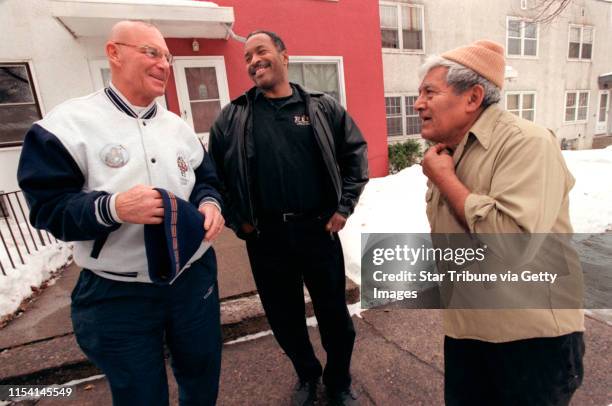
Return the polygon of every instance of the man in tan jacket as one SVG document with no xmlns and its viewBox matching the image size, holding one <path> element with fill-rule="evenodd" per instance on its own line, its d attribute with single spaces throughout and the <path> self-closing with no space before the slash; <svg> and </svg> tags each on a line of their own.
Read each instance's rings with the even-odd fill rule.
<svg viewBox="0 0 612 406">
<path fill-rule="evenodd" d="M 436 144 L 425 153 L 422 165 L 428 179 L 427 214 L 433 233 L 498 234 L 571 233 L 568 194 L 575 181 L 566 166 L 553 132 L 503 110 L 497 105 L 504 80 L 505 63 L 503 46 L 490 41 L 482 40 L 428 59 L 421 68 L 419 94 L 415 107 L 422 121 L 422 137 Z M 510 404 L 533 405 L 566 405 L 582 381 L 584 345 L 583 337 L 584 321 L 582 310 L 575 308 L 555 309 L 551 308 L 477 309 L 444 309 L 445 350 L 445 397 L 447 405 L 503 405 Z"/>
</svg>

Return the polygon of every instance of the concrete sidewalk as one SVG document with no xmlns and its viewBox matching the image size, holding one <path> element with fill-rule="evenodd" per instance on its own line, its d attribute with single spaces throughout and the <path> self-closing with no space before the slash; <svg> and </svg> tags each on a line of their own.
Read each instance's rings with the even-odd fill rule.
<svg viewBox="0 0 612 406">
<path fill-rule="evenodd" d="M 443 360 L 440 310 L 372 310 L 362 313 L 363 318 L 353 318 L 358 332 L 352 364 L 354 388 L 362 405 L 443 405 Z M 286 405 L 296 378 L 288 359 L 284 356 L 271 335 L 258 339 L 224 346 L 219 405 Z M 585 376 L 583 385 L 574 396 L 572 405 L 609 405 L 612 401 L 612 377 L 609 372 L 612 344 L 611 327 L 604 323 L 588 318 L 586 336 Z M 107 382 L 103 377 L 74 386 L 75 394 L 69 399 L 44 399 L 34 404 L 42 406 L 90 406 L 111 405 L 111 397 Z M 311 330 L 311 337 L 320 359 L 325 359 L 320 343 L 317 328 Z M 177 388 L 169 368 L 171 405 L 177 405 Z"/>
</svg>

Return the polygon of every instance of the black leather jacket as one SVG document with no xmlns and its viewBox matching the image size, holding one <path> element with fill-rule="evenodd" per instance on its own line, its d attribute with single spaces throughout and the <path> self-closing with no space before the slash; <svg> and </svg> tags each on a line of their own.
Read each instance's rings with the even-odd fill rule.
<svg viewBox="0 0 612 406">
<path fill-rule="evenodd" d="M 234 100 L 224 108 L 211 128 L 209 142 L 209 152 L 215 162 L 219 178 L 223 185 L 221 189 L 225 205 L 224 217 L 228 226 L 234 230 L 239 237 L 243 237 L 240 227 L 245 223 L 253 225 L 257 228 L 258 221 L 253 200 L 253 169 L 249 164 L 254 156 L 255 152 L 252 134 L 252 105 L 256 88 L 252 88 L 244 94 Z M 338 205 L 336 211 L 348 216 L 352 213 L 360 195 L 368 179 L 367 144 L 357 126 L 343 107 L 333 98 L 323 93 L 305 90 L 297 84 L 293 84 L 305 101 L 317 143 L 321 150 L 326 168 L 330 176 L 337 198 Z"/>
</svg>

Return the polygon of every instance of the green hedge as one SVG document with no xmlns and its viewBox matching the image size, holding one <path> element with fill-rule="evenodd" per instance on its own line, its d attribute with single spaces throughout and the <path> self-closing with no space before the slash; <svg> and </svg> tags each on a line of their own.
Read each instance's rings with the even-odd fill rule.
<svg viewBox="0 0 612 406">
<path fill-rule="evenodd" d="M 415 140 L 408 140 L 404 142 L 393 144 L 388 146 L 388 152 L 389 172 L 392 174 L 396 173 L 407 167 L 419 162 L 422 157 L 421 144 Z"/>
</svg>

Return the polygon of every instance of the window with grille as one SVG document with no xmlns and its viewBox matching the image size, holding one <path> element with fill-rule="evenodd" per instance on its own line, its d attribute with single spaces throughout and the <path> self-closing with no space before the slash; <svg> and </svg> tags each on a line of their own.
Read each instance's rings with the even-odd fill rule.
<svg viewBox="0 0 612 406">
<path fill-rule="evenodd" d="M 507 42 L 506 47 L 508 56 L 529 57 L 537 57 L 538 39 L 538 23 L 530 22 L 513 17 L 507 17 Z"/>
<path fill-rule="evenodd" d="M 565 97 L 565 113 L 564 122 L 567 123 L 586 122 L 588 114 L 589 91 L 567 91 Z"/>
<path fill-rule="evenodd" d="M 593 43 L 593 27 L 586 26 L 570 25 L 569 28 L 569 42 L 568 59 L 591 60 Z"/>
<path fill-rule="evenodd" d="M 536 96 L 535 92 L 506 92 L 506 110 L 518 116 L 531 121 L 535 121 L 536 105 Z"/>
<path fill-rule="evenodd" d="M 397 96 L 398 97 L 385 97 L 386 116 L 388 136 L 390 137 L 395 136 L 399 136 L 403 135 L 402 119 L 401 102 L 401 97 Z"/>
<path fill-rule="evenodd" d="M 421 130 L 421 120 L 418 115 L 418 112 L 413 108 L 418 96 L 406 96 L 405 99 L 406 130 L 406 135 L 416 135 L 420 134 Z"/>
<path fill-rule="evenodd" d="M 414 105 L 417 99 L 418 95 L 390 95 L 385 98 L 386 117 L 387 123 L 388 137 L 411 136 L 419 136 L 421 131 L 421 121 L 416 110 L 414 109 Z"/>
<path fill-rule="evenodd" d="M 390 3 L 380 3 L 380 22 L 382 41 L 382 48 L 412 51 L 424 51 L 423 40 L 424 14 L 422 5 L 413 5 Z"/>
<path fill-rule="evenodd" d="M 34 122 L 42 118 L 41 111 L 33 83 L 32 75 L 28 63 L 4 63 L 0 62 L 0 148 L 21 145 L 26 132 Z"/>
</svg>

